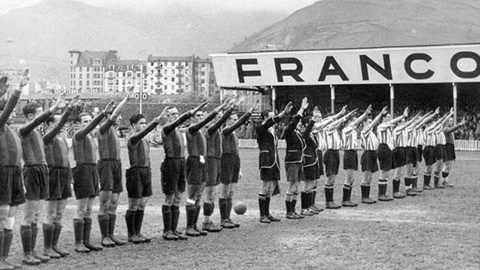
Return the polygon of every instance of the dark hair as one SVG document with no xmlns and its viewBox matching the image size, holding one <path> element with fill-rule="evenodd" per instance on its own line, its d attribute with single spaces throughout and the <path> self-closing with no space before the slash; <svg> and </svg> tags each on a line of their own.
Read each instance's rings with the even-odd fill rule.
<svg viewBox="0 0 480 270">
<path fill-rule="evenodd" d="M 25 105 L 22 110 L 24 114 L 25 118 L 28 114 L 35 114 L 37 108 L 43 107 L 38 103 L 36 102 L 32 102 Z"/>
<path fill-rule="evenodd" d="M 302 125 L 307 126 L 310 120 L 311 120 L 311 116 L 307 116 L 303 118 L 302 117 L 301 123 L 302 121 Z"/>
<path fill-rule="evenodd" d="M 47 125 L 51 125 L 50 124 L 55 122 L 55 115 L 51 115 L 45 122 Z"/>
<path fill-rule="evenodd" d="M 266 117 L 267 119 L 270 112 L 269 110 L 264 110 L 266 111 L 262 111 L 260 117 L 261 115 L 261 119 L 264 120 Z"/>
<path fill-rule="evenodd" d="M 81 121 L 82 117 L 87 116 L 93 117 L 92 116 L 90 113 L 87 112 L 83 112 L 79 114 L 78 117 L 78 121 Z"/>
<path fill-rule="evenodd" d="M 136 124 L 142 119 L 143 119 L 146 117 L 142 114 L 135 114 L 131 116 L 129 121 L 131 125 Z"/>
</svg>

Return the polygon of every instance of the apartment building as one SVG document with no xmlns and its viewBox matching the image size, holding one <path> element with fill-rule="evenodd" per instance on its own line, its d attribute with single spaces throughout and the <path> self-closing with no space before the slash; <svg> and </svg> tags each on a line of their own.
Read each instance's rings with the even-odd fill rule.
<svg viewBox="0 0 480 270">
<path fill-rule="evenodd" d="M 208 59 L 202 59 L 194 55 L 189 57 L 181 56 L 177 57 L 159 56 L 149 56 L 147 60 L 147 72 L 148 90 L 150 93 L 161 94 L 180 94 L 195 91 L 208 96 L 214 94 L 216 90 L 212 62 Z"/>
<path fill-rule="evenodd" d="M 73 93 L 105 93 L 105 73 L 110 62 L 118 60 L 117 51 L 113 50 L 105 51 L 83 51 L 74 50 L 70 51 L 70 83 L 68 92 Z"/>
<path fill-rule="evenodd" d="M 148 91 L 147 70 L 147 62 L 138 60 L 121 60 L 117 59 L 109 62 L 106 70 L 104 84 L 105 89 L 104 92 L 113 93 L 129 91 L 127 90 L 131 87 L 134 87 L 134 92 L 138 92 L 142 91 L 147 93 L 151 93 Z"/>
</svg>

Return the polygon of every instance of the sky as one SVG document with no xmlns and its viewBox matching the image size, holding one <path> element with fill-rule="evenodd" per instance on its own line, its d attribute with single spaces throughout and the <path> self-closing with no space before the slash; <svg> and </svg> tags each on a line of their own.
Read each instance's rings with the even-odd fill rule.
<svg viewBox="0 0 480 270">
<path fill-rule="evenodd" d="M 119 9 L 127 9 L 141 12 L 166 8 L 171 5 L 183 5 L 201 9 L 206 9 L 214 11 L 218 11 L 232 9 L 244 12 L 256 10 L 256 11 L 263 10 L 274 11 L 288 15 L 299 9 L 312 4 L 320 0 L 77 0 L 77 1 L 97 6 L 108 7 L 113 7 Z M 4 14 L 11 10 L 30 6 L 43 0 L 0 0 L 0 15 Z"/>
</svg>

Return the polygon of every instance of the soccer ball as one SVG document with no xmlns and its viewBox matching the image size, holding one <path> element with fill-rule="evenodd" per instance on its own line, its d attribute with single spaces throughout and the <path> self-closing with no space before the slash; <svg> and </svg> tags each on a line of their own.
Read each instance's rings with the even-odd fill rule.
<svg viewBox="0 0 480 270">
<path fill-rule="evenodd" d="M 247 208 L 247 206 L 242 202 L 237 202 L 234 206 L 234 210 L 236 214 L 241 215 L 242 215 L 246 212 Z"/>
</svg>

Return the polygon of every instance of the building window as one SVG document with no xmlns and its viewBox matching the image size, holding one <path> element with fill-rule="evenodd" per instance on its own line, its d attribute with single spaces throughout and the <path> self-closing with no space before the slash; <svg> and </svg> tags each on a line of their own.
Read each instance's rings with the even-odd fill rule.
<svg viewBox="0 0 480 270">
<path fill-rule="evenodd" d="M 175 78 L 171 78 L 171 81 L 174 82 L 175 82 Z"/>
</svg>

